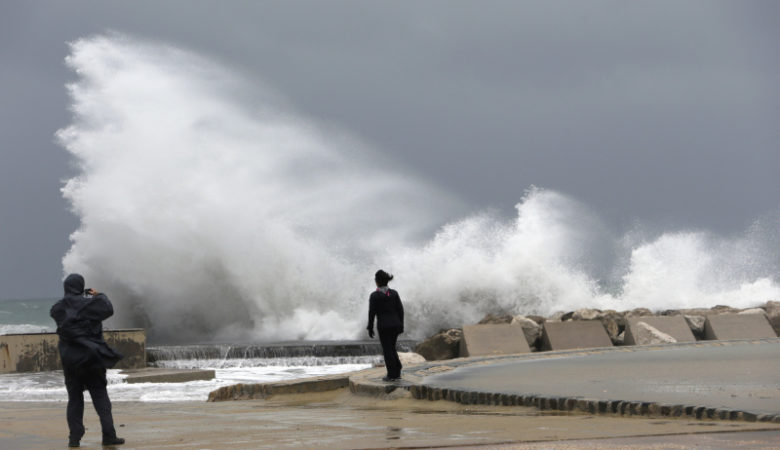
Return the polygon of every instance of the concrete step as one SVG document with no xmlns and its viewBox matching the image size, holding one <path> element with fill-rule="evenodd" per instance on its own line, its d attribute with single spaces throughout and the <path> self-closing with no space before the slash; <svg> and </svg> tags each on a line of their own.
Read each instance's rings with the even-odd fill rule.
<svg viewBox="0 0 780 450">
<path fill-rule="evenodd" d="M 211 380 L 215 378 L 215 370 L 191 369 L 178 369 L 156 368 L 144 368 L 142 369 L 129 369 L 123 370 L 120 374 L 126 375 L 124 382 L 131 384 L 136 383 L 179 383 L 183 382 Z"/>
</svg>

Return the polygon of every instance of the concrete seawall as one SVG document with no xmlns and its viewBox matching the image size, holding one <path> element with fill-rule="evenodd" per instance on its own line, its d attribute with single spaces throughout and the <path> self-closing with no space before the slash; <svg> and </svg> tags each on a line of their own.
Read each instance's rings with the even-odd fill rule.
<svg viewBox="0 0 780 450">
<path fill-rule="evenodd" d="M 31 333 L 29 334 L 20 334 L 0 335 L 0 373 L 36 372 L 62 369 L 58 351 L 59 339 L 57 333 Z M 115 368 L 120 369 L 136 369 L 146 367 L 146 338 L 144 329 L 121 329 L 117 330 L 105 330 L 103 334 L 107 343 L 121 353 L 124 357 Z"/>
</svg>

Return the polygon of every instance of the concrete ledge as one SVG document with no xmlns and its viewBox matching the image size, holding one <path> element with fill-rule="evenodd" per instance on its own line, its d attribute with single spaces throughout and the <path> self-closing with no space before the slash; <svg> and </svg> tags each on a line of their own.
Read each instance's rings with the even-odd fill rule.
<svg viewBox="0 0 780 450">
<path fill-rule="evenodd" d="M 671 346 L 688 347 L 721 346 L 748 343 L 780 343 L 780 338 L 743 341 L 696 342 L 645 346 L 611 347 L 583 350 L 569 350 L 527 354 L 464 358 L 422 364 L 404 371 L 402 380 L 394 382 L 383 382 L 384 369 L 370 369 L 349 375 L 349 389 L 353 394 L 386 398 L 390 396 L 410 395 L 413 399 L 434 401 L 443 400 L 469 405 L 526 406 L 546 410 L 564 411 L 625 416 L 652 416 L 673 418 L 678 417 L 687 418 L 755 422 L 768 422 L 780 424 L 780 414 L 757 414 L 752 412 L 726 408 L 714 408 L 710 406 L 631 401 L 616 399 L 599 399 L 579 397 L 546 395 L 531 393 L 501 392 L 498 387 L 494 392 L 475 391 L 437 387 L 423 384 L 424 377 L 461 367 L 515 361 L 553 358 L 570 355 L 584 355 L 608 352 L 629 352 L 662 350 Z"/>
<path fill-rule="evenodd" d="M 527 353 L 531 351 L 526 339 L 525 334 L 521 325 L 501 324 L 482 324 L 478 325 L 465 325 L 462 327 L 463 333 L 460 343 L 460 356 L 475 356 L 504 354 Z"/>
<path fill-rule="evenodd" d="M 643 333 L 638 328 L 638 323 L 643 322 L 659 331 L 672 337 L 677 342 L 695 342 L 696 340 L 690 328 L 682 316 L 643 316 L 629 318 L 626 329 L 624 345 L 645 345 L 650 343 L 647 339 L 642 337 Z"/>
<path fill-rule="evenodd" d="M 31 333 L 27 334 L 18 334 L 0 335 L 0 373 L 36 372 L 56 370 L 62 369 L 58 350 L 59 336 L 55 333 Z M 107 343 L 121 353 L 125 357 L 114 367 L 119 369 L 142 368 L 146 367 L 146 338 L 144 329 L 120 329 L 116 330 L 104 330 L 103 335 Z"/>
<path fill-rule="evenodd" d="M 127 375 L 124 382 L 129 384 L 140 383 L 174 383 L 206 380 L 211 380 L 215 378 L 215 370 L 185 369 L 171 369 L 147 368 L 143 369 L 134 369 L 122 370 L 121 374 Z"/>
<path fill-rule="evenodd" d="M 721 314 L 719 315 L 708 315 L 705 322 L 704 329 L 705 340 L 711 340 L 749 339 L 766 338 L 774 338 L 776 335 L 765 314 Z"/>
<path fill-rule="evenodd" d="M 759 414 L 738 410 L 692 405 L 616 400 L 605 400 L 576 397 L 568 397 L 546 396 L 534 394 L 516 394 L 496 392 L 486 392 L 459 390 L 419 385 L 415 385 L 408 389 L 414 399 L 434 401 L 439 400 L 451 401 L 467 405 L 520 406 L 536 407 L 541 410 L 549 410 L 579 412 L 590 414 L 604 414 L 624 416 L 635 416 L 680 417 L 684 418 L 780 423 L 780 415 Z"/>
<path fill-rule="evenodd" d="M 584 321 L 548 322 L 543 323 L 541 350 L 559 350 L 583 348 L 595 348 L 612 346 L 612 342 L 600 320 L 586 320 Z"/>
<path fill-rule="evenodd" d="M 274 395 L 293 394 L 329 391 L 348 387 L 349 383 L 349 376 L 346 374 L 317 377 L 296 380 L 282 381 L 270 383 L 240 384 L 225 386 L 211 392 L 208 398 L 209 402 L 236 400 L 263 399 L 268 398 Z"/>
</svg>

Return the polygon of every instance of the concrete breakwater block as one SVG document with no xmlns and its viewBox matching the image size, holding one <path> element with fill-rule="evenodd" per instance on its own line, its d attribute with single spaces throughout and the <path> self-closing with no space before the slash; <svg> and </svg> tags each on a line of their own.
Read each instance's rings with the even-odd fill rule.
<svg viewBox="0 0 780 450">
<path fill-rule="evenodd" d="M 749 339 L 772 338 L 777 337 L 767 318 L 764 314 L 721 314 L 719 315 L 708 315 L 704 327 L 704 333 L 705 339 L 710 340 Z"/>
<path fill-rule="evenodd" d="M 696 340 L 691 330 L 683 316 L 643 316 L 637 317 L 629 318 L 626 329 L 624 345 L 648 345 L 661 343 L 652 333 L 648 333 L 646 329 L 639 324 L 644 323 L 673 339 L 669 342 L 693 342 Z"/>
<path fill-rule="evenodd" d="M 613 345 L 603 325 L 600 321 L 596 320 L 592 321 L 544 322 L 542 333 L 542 350 L 560 350 L 582 348 L 610 347 Z"/>
<path fill-rule="evenodd" d="M 59 336 L 55 333 L 28 333 L 20 334 L 0 335 L 0 373 L 15 373 L 48 371 L 62 369 L 58 348 Z M 124 356 L 114 368 L 121 369 L 142 368 L 146 366 L 146 338 L 144 329 L 120 329 L 116 330 L 104 330 L 103 335 L 107 343 L 118 351 Z"/>
<path fill-rule="evenodd" d="M 526 339 L 525 334 L 521 325 L 502 324 L 483 324 L 479 325 L 467 325 L 463 326 L 463 334 L 460 344 L 460 357 L 524 353 L 528 353 L 531 351 Z"/>
<path fill-rule="evenodd" d="M 125 370 L 119 373 L 127 376 L 123 381 L 130 384 L 137 383 L 174 383 L 195 381 L 210 380 L 215 378 L 215 370 L 187 369 L 173 369 L 151 368 L 145 368 L 141 369 L 133 369 Z"/>
</svg>

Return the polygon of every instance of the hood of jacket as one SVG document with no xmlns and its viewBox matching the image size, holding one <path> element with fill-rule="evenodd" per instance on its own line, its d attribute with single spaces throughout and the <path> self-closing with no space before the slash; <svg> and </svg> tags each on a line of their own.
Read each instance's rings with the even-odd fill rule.
<svg viewBox="0 0 780 450">
<path fill-rule="evenodd" d="M 65 296 L 74 295 L 81 295 L 84 291 L 85 282 L 83 277 L 79 274 L 69 274 L 65 279 L 63 283 Z"/>
</svg>

